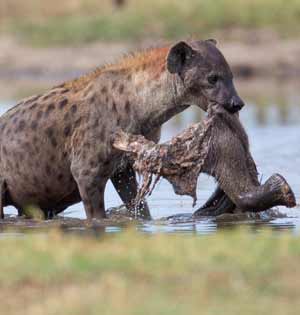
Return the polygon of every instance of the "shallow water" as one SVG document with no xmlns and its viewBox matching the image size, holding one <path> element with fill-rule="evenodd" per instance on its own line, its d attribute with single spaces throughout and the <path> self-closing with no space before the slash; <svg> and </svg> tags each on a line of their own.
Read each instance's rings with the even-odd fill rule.
<svg viewBox="0 0 300 315">
<path fill-rule="evenodd" d="M 258 93 L 255 85 L 245 82 L 242 86 L 246 96 L 247 106 L 240 112 L 241 119 L 249 135 L 252 153 L 256 162 L 263 182 L 271 175 L 276 172 L 282 174 L 290 184 L 296 196 L 298 203 L 300 199 L 300 100 L 300 91 L 296 88 L 290 88 L 281 93 L 275 84 L 272 89 L 265 90 L 260 88 Z M 149 222 L 137 222 L 138 229 L 146 233 L 162 232 L 167 233 L 182 233 L 205 234 L 214 233 L 221 228 L 232 228 L 244 224 L 248 225 L 257 232 L 263 228 L 268 227 L 277 231 L 288 230 L 298 235 L 300 231 L 300 205 L 293 209 L 287 209 L 279 206 L 279 211 L 287 217 L 263 216 L 261 220 L 246 218 L 232 218 L 220 219 L 204 218 L 196 221 L 192 220 L 190 214 L 202 204 L 209 197 L 215 186 L 213 179 L 201 175 L 198 182 L 198 201 L 196 206 L 192 209 L 192 198 L 175 195 L 170 185 L 165 180 L 161 180 L 148 201 L 154 220 Z M 162 136 L 162 141 L 168 140 L 191 123 L 199 121 L 203 115 L 198 109 L 193 107 L 173 119 L 164 126 Z M 107 208 L 117 206 L 122 203 L 110 182 L 106 188 L 105 199 Z M 82 202 L 67 209 L 62 216 L 66 218 L 85 219 Z M 122 230 L 122 225 L 108 222 L 102 230 L 104 232 L 117 232 Z M 15 103 L 11 100 L 2 100 L 0 108 L 1 114 Z M 69 228 L 78 231 L 85 229 L 86 225 L 78 226 L 77 220 L 75 225 L 71 224 Z M 172 220 L 159 219 L 177 214 L 184 213 L 184 215 Z M 6 207 L 5 214 L 15 214 L 16 210 L 12 207 Z"/>
</svg>

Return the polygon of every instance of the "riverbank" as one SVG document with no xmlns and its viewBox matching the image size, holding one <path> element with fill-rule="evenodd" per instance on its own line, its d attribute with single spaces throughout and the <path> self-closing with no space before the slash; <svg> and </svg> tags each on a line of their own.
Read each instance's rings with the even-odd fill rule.
<svg viewBox="0 0 300 315">
<path fill-rule="evenodd" d="M 126 53 L 154 46 L 161 45 L 165 42 L 161 40 L 153 41 L 148 40 L 133 43 L 129 42 L 98 42 L 72 47 L 49 47 L 45 48 L 28 46 L 11 37 L 0 37 L 0 92 L 3 98 L 10 94 L 10 88 L 16 90 L 16 85 L 28 90 L 29 85 L 37 90 L 54 85 L 89 71 L 102 64 L 116 60 Z M 241 37 L 245 40 L 229 41 L 218 38 L 218 46 L 224 54 L 232 68 L 236 77 L 242 79 L 289 79 L 300 78 L 300 39 L 287 39 L 283 40 L 269 34 L 260 34 L 256 39 L 254 33 L 248 33 Z"/>
</svg>

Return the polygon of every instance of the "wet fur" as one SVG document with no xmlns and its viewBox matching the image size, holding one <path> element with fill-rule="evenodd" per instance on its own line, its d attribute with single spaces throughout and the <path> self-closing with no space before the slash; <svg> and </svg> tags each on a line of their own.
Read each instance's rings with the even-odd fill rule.
<svg viewBox="0 0 300 315">
<path fill-rule="evenodd" d="M 215 115 L 214 120 L 214 125 L 211 129 L 211 144 L 204 168 L 206 173 L 215 177 L 221 187 L 228 196 L 231 196 L 232 201 L 237 204 L 238 200 L 238 196 L 242 193 L 253 190 L 253 188 L 259 186 L 257 169 L 249 150 L 249 144 L 248 137 L 239 119 L 237 114 L 233 115 L 228 114 L 225 110 L 219 109 Z"/>
</svg>

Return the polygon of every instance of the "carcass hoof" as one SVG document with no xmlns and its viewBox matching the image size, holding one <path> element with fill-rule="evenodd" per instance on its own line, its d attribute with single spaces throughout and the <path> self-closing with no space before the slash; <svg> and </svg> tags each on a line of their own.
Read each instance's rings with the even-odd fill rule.
<svg viewBox="0 0 300 315">
<path fill-rule="evenodd" d="M 295 196 L 291 188 L 287 182 L 284 177 L 279 174 L 273 174 L 268 181 L 271 186 L 280 188 L 279 189 L 279 196 L 280 204 L 281 204 L 289 208 L 295 207 L 296 205 L 296 201 Z"/>
</svg>

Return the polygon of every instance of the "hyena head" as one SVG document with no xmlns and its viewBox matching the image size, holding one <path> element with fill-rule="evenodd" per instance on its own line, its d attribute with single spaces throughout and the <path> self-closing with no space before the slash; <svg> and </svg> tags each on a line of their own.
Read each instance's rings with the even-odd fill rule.
<svg viewBox="0 0 300 315">
<path fill-rule="evenodd" d="M 244 103 L 237 93 L 233 83 L 233 76 L 230 68 L 224 57 L 217 47 L 215 40 L 210 39 L 203 41 L 195 41 L 190 43 L 182 42 L 177 43 L 171 48 L 167 57 L 167 68 L 170 73 L 178 75 L 182 80 L 177 80 L 177 84 L 180 84 L 184 94 L 183 102 L 187 102 L 187 105 L 196 105 L 206 110 L 209 103 L 218 104 L 230 112 L 234 113 L 240 110 L 244 105 Z"/>
</svg>

